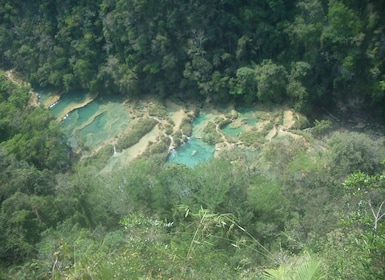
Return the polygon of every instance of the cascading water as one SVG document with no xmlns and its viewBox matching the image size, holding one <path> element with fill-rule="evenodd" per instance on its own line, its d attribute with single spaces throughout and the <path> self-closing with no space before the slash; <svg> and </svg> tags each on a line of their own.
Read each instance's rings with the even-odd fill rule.
<svg viewBox="0 0 385 280">
<path fill-rule="evenodd" d="M 116 151 L 116 138 L 129 127 L 133 119 L 130 114 L 130 110 L 122 98 L 116 97 L 92 98 L 89 94 L 82 92 L 70 92 L 59 96 L 48 90 L 39 91 L 40 102 L 46 107 L 50 108 L 55 117 L 59 120 L 62 128 L 67 135 L 71 144 L 74 148 L 79 147 L 92 151 L 102 145 L 108 144 L 113 146 L 114 156 L 114 162 L 122 153 Z M 193 123 L 193 129 L 191 138 L 184 144 L 176 149 L 171 151 L 168 158 L 168 163 L 179 163 L 193 166 L 214 156 L 215 150 L 215 146 L 204 142 L 201 138 L 204 136 L 204 128 L 209 121 L 213 122 L 219 116 L 223 116 L 229 113 L 230 109 L 226 109 L 221 113 L 208 109 L 210 110 L 202 110 Z M 221 133 L 229 136 L 236 140 L 242 132 L 255 126 L 258 121 L 255 117 L 252 109 L 239 109 L 239 116 L 221 129 Z M 174 123 L 180 123 L 183 117 L 183 108 L 174 105 L 165 107 Z M 146 100 L 133 105 L 131 108 L 140 115 L 146 107 Z M 163 134 L 157 128 L 147 135 L 151 141 L 156 141 L 158 135 Z M 142 152 L 148 143 L 144 141 L 135 145 L 136 152 Z M 125 159 L 128 156 L 124 154 Z"/>
</svg>

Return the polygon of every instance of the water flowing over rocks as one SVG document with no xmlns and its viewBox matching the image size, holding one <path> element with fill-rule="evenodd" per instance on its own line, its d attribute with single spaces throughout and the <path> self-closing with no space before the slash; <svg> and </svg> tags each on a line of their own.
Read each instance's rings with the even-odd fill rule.
<svg viewBox="0 0 385 280">
<path fill-rule="evenodd" d="M 281 136 L 303 137 L 290 131 L 298 122 L 300 116 L 291 110 L 280 107 L 274 108 L 268 111 L 263 107 L 259 105 L 244 107 L 238 107 L 232 104 L 222 108 L 217 107 L 213 104 L 207 102 L 202 104 L 193 101 L 185 102 L 170 99 L 162 100 L 149 96 L 140 100 L 111 97 L 100 98 L 96 95 L 78 92 L 62 94 L 47 91 L 38 93 L 41 98 L 40 102 L 46 107 L 51 109 L 67 135 L 74 149 L 84 157 L 94 156 L 107 147 L 111 147 L 111 158 L 107 165 L 107 169 L 126 164 L 136 158 L 157 153 L 163 155 L 169 162 L 182 163 L 193 165 L 212 157 L 227 149 L 240 148 L 245 148 L 253 150 L 260 148 L 265 142 Z M 122 150 L 118 149 L 120 138 L 133 134 L 144 119 L 155 119 L 155 126 L 147 132 L 137 136 L 137 140 Z"/>
</svg>

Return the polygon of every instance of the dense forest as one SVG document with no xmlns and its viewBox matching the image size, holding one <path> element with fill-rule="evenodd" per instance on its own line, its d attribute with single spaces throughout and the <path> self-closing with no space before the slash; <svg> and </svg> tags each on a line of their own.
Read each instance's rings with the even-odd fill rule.
<svg viewBox="0 0 385 280">
<path fill-rule="evenodd" d="M 383 116 L 385 97 L 385 24 L 382 16 L 385 12 L 385 5 L 382 1 L 326 0 L 285 1 L 279 0 L 245 1 L 234 0 L 190 1 L 99 0 L 95 1 L 14 1 L 2 0 L 0 11 L 0 62 L 3 67 L 13 68 L 25 74 L 26 79 L 36 86 L 61 88 L 66 91 L 77 88 L 82 88 L 104 94 L 117 93 L 128 95 L 138 95 L 152 93 L 163 96 L 176 95 L 187 96 L 202 95 L 217 101 L 225 101 L 234 98 L 248 101 L 291 102 L 296 109 L 306 112 L 325 106 L 329 108 L 336 107 L 346 111 L 356 106 L 376 111 L 377 116 Z"/>
<path fill-rule="evenodd" d="M 0 72 L 0 279 L 341 279 L 385 279 L 385 179 L 384 175 L 385 143 L 381 134 L 335 129 L 329 120 L 314 121 L 312 129 L 295 131 L 300 137 L 278 137 L 253 151 L 236 148 L 224 151 L 217 157 L 193 167 L 166 163 L 155 154 L 133 160 L 129 165 L 106 172 L 101 171 L 110 150 L 105 149 L 93 157 L 80 160 L 49 110 L 31 104 L 31 87 L 12 82 L 4 72 Z M 81 89 L 101 95 L 121 95 L 135 99 L 150 95 L 160 98 L 176 97 L 184 101 L 200 99 L 216 104 L 229 102 L 275 104 L 284 104 L 312 119 L 321 111 L 330 112 L 342 119 L 360 113 L 379 121 L 385 116 L 385 5 L 384 1 L 324 0 L 285 1 L 281 0 L 244 1 L 234 0 L 191 1 L 114 0 L 42 1 L 0 0 L 0 65 L 3 70 L 13 69 L 34 87 L 53 88 L 63 92 Z"/>
</svg>

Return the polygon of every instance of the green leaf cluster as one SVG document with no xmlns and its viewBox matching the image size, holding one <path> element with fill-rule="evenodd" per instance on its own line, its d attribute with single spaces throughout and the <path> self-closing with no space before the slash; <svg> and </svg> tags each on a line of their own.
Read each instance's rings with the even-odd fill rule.
<svg viewBox="0 0 385 280">
<path fill-rule="evenodd" d="M 383 25 L 380 19 L 385 7 L 380 3 L 334 0 L 327 1 L 313 0 L 264 0 L 259 2 L 230 0 L 200 1 L 193 2 L 179 1 L 144 2 L 136 0 L 112 1 L 105 0 L 58 3 L 50 3 L 40 0 L 30 5 L 18 0 L 2 3 L 0 30 L 0 65 L 22 72 L 33 85 L 54 87 L 67 91 L 80 88 L 103 94 L 141 95 L 151 93 L 160 96 L 205 96 L 220 103 L 230 99 L 267 102 L 291 102 L 296 109 L 307 113 L 322 106 L 341 106 L 341 102 L 350 107 L 362 106 L 383 115 L 384 92 L 383 87 L 384 76 Z"/>
</svg>

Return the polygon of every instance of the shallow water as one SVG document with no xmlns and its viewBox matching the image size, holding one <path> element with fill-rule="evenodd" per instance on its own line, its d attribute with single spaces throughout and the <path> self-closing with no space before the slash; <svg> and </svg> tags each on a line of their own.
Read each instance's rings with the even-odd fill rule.
<svg viewBox="0 0 385 280">
<path fill-rule="evenodd" d="M 67 111 L 69 107 L 74 106 L 81 103 L 85 101 L 87 97 L 89 97 L 86 93 L 77 91 L 72 91 L 74 92 L 70 92 L 63 94 L 60 98 L 60 99 L 51 109 L 53 113 L 56 117 L 60 117 L 64 115 Z"/>
<path fill-rule="evenodd" d="M 206 112 L 201 112 L 193 122 L 192 136 L 187 142 L 171 152 L 168 158 L 168 163 L 175 163 L 184 164 L 191 167 L 196 165 L 201 162 L 207 161 L 209 159 L 214 156 L 215 146 L 206 143 L 199 138 L 203 136 L 203 130 L 205 126 L 212 116 Z"/>
<path fill-rule="evenodd" d="M 80 145 L 92 150 L 117 136 L 128 127 L 132 120 L 129 114 L 129 110 L 123 103 L 121 98 L 114 97 L 101 99 L 97 98 L 83 107 L 73 110 L 66 115 L 64 114 L 74 107 L 85 101 L 90 96 L 86 92 L 74 92 L 65 93 L 56 104 L 50 108 L 54 116 L 58 118 L 62 118 L 60 125 L 64 132 L 68 135 L 69 141 L 74 149 Z M 48 91 L 40 91 L 40 100 L 42 104 L 52 96 L 52 92 Z"/>
<path fill-rule="evenodd" d="M 235 127 L 230 123 L 221 129 L 225 134 L 232 137 L 236 137 L 239 136 L 240 133 L 244 131 L 244 127 L 242 126 L 235 126 Z"/>
<path fill-rule="evenodd" d="M 210 145 L 204 142 L 200 139 L 192 137 L 188 142 L 174 150 L 170 154 L 168 159 L 168 163 L 175 163 L 184 164 L 188 166 L 194 166 L 201 162 L 207 161 L 209 159 L 214 156 L 215 149 L 215 145 Z"/>
<path fill-rule="evenodd" d="M 78 106 L 87 103 L 90 99 L 90 95 L 85 92 L 73 92 L 65 93 L 50 109 L 56 118 L 62 119 L 60 125 L 67 135 L 73 148 L 81 147 L 91 151 L 107 143 L 112 143 L 116 137 L 128 128 L 133 120 L 130 114 L 128 106 L 124 105 L 124 100 L 119 97 L 112 97 L 96 98 L 83 107 L 72 110 Z M 219 115 L 215 111 L 209 110 L 202 110 L 193 123 L 193 130 L 191 139 L 186 143 L 169 154 L 168 163 L 181 163 L 189 166 L 193 166 L 214 156 L 215 146 L 205 143 L 200 139 L 205 135 L 203 131 L 208 121 L 212 121 Z M 245 130 L 256 125 L 259 121 L 255 116 L 253 108 L 237 108 L 239 114 L 239 118 L 226 126 L 222 128 L 222 132 L 231 137 L 236 137 Z M 50 102 L 55 99 L 55 92 L 48 90 L 43 90 L 39 92 L 41 103 L 48 107 Z M 175 117 L 178 111 L 183 109 L 173 106 L 168 106 L 167 108 L 170 118 Z M 135 104 L 135 108 L 140 111 L 145 104 L 139 102 Z M 179 120 L 173 120 L 175 124 Z"/>
<path fill-rule="evenodd" d="M 259 121 L 259 119 L 255 117 L 255 108 L 249 107 L 242 107 L 238 109 L 238 111 L 239 113 L 243 123 L 247 126 L 252 126 L 250 127 L 256 126 L 256 125 Z"/>
<path fill-rule="evenodd" d="M 52 100 L 57 93 L 55 90 L 48 88 L 37 88 L 39 89 L 34 89 L 34 93 L 35 91 L 38 95 L 40 104 L 47 108 L 52 104 Z"/>
<path fill-rule="evenodd" d="M 194 166 L 199 163 L 207 160 L 214 156 L 215 150 L 215 146 L 206 143 L 200 139 L 204 134 L 203 130 L 209 121 L 213 121 L 218 115 L 202 110 L 193 123 L 193 134 L 191 139 L 185 144 L 179 147 L 170 154 L 168 158 L 168 163 L 178 163 L 185 164 L 189 166 Z M 239 115 L 238 119 L 231 123 L 230 123 L 221 129 L 223 133 L 235 139 L 239 136 L 239 134 L 248 129 L 256 126 L 259 121 L 255 116 L 255 111 L 251 108 L 239 108 Z"/>
</svg>

